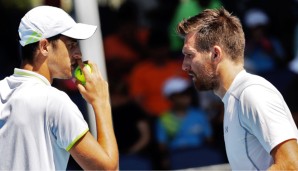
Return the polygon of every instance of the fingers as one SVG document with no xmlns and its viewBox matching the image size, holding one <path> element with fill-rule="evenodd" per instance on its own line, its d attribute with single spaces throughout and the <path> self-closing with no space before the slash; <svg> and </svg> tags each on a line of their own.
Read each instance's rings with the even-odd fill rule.
<svg viewBox="0 0 298 171">
<path fill-rule="evenodd" d="M 98 67 L 97 64 L 91 61 L 86 61 L 87 64 L 91 67 L 92 73 L 93 73 L 97 75 L 102 79 L 103 78 L 101 72 L 100 72 Z"/>
<path fill-rule="evenodd" d="M 79 67 L 80 65 L 81 70 L 84 66 L 84 64 L 82 60 L 76 60 L 76 61 L 78 65 Z"/>
<path fill-rule="evenodd" d="M 87 81 L 92 79 L 92 73 L 96 73 L 96 71 L 94 71 L 94 67 L 95 69 L 94 65 L 88 64 L 91 62 L 87 61 L 84 61 L 84 62 L 80 60 L 77 60 L 77 63 L 81 70 L 84 76 L 85 80 L 86 81 L 82 84 L 85 84 L 85 82 L 89 82 Z"/>
<path fill-rule="evenodd" d="M 85 87 L 80 83 L 82 82 L 76 81 L 76 83 L 75 83 L 78 89 L 81 93 L 82 94 L 84 94 L 86 91 Z"/>
<path fill-rule="evenodd" d="M 92 82 L 96 82 L 102 80 L 104 80 L 103 79 L 102 75 L 97 66 L 94 62 L 90 61 L 87 61 L 77 60 L 77 63 L 81 70 L 84 75 L 85 79 L 85 81 L 83 85 L 86 86 L 87 83 L 89 86 L 93 85 Z M 91 69 L 91 73 L 90 71 Z M 86 65 L 87 64 L 89 65 Z"/>
<path fill-rule="evenodd" d="M 105 99 L 109 97 L 108 92 L 108 87 L 107 83 L 103 78 L 96 64 L 90 61 L 84 61 L 86 62 L 78 61 L 78 64 L 82 71 L 84 75 L 85 79 L 85 84 L 83 84 L 79 81 L 76 81 L 76 85 L 78 89 L 83 97 L 88 103 L 92 104 L 100 99 Z M 91 68 L 91 73 L 88 68 L 89 67 Z M 88 64 L 89 66 L 85 66 L 85 64 Z"/>
</svg>

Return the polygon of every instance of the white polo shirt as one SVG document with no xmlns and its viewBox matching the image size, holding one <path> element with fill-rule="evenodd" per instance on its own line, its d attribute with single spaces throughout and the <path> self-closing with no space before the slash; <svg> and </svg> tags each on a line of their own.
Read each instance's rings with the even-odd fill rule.
<svg viewBox="0 0 298 171">
<path fill-rule="evenodd" d="M 297 129 L 289 109 L 279 91 L 270 83 L 261 77 L 250 74 L 243 70 L 236 77 L 222 100 L 225 106 L 224 127 L 224 136 L 227 154 L 230 165 L 233 170 L 265 170 L 269 168 L 273 162 L 273 159 L 269 152 L 280 143 L 290 139 L 298 139 L 298 134 Z"/>
<path fill-rule="evenodd" d="M 65 93 L 51 86 L 48 80 L 44 77 L 34 72 L 20 69 L 15 69 L 14 74 L 0 81 L 0 170 L 65 170 L 67 166 L 69 155 L 68 151 L 74 144 L 78 140 L 88 131 L 88 126 L 81 113 L 77 107 Z"/>
</svg>

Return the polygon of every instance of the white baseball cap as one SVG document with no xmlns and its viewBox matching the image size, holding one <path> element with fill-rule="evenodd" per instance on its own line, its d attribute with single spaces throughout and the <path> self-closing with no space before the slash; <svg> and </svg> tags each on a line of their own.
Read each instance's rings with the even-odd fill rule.
<svg viewBox="0 0 298 171">
<path fill-rule="evenodd" d="M 21 20 L 18 31 L 20 39 L 20 44 L 23 46 L 33 43 L 37 42 L 43 39 L 52 37 L 56 35 L 61 34 L 68 37 L 76 39 L 86 39 L 92 36 L 96 30 L 97 26 L 79 23 L 76 23 L 72 17 L 67 13 L 63 10 L 59 8 L 50 6 L 39 6 L 29 10 Z"/>
<path fill-rule="evenodd" d="M 245 14 L 245 16 L 244 21 L 247 27 L 252 28 L 250 27 L 255 27 L 261 25 L 267 25 L 269 23 L 269 19 L 267 15 L 263 10 L 259 9 L 252 9 L 248 10 Z"/>
<path fill-rule="evenodd" d="M 176 93 L 180 93 L 188 89 L 191 85 L 190 81 L 184 78 L 180 77 L 172 77 L 165 81 L 163 88 L 163 94 L 167 97 L 171 96 L 171 95 Z"/>
</svg>

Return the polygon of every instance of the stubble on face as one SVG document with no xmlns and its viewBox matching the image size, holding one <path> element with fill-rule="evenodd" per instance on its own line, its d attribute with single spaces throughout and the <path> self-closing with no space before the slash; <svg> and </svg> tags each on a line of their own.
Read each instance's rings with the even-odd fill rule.
<svg viewBox="0 0 298 171">
<path fill-rule="evenodd" d="M 192 76 L 195 87 L 198 91 L 203 91 L 214 90 L 218 88 L 219 86 L 219 77 L 217 73 L 215 64 L 212 63 L 210 59 L 209 53 L 203 52 L 199 52 L 196 48 L 196 36 L 195 32 L 192 32 L 186 35 L 183 50 L 182 50 L 185 56 L 186 64 L 184 65 L 188 65 L 187 69 L 186 70 L 190 76 Z M 192 57 L 187 57 L 190 56 Z"/>
<path fill-rule="evenodd" d="M 219 84 L 218 81 L 218 75 L 216 71 L 216 67 L 212 64 L 208 62 L 202 63 L 198 62 L 200 61 L 195 61 L 193 65 L 194 65 L 193 69 L 190 71 L 192 76 L 193 76 L 193 80 L 196 90 L 201 91 L 206 91 L 213 90 L 217 89 Z"/>
</svg>

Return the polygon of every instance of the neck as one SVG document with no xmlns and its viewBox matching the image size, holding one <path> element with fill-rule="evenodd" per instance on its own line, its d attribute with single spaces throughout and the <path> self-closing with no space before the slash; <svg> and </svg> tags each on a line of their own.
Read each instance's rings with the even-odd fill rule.
<svg viewBox="0 0 298 171">
<path fill-rule="evenodd" d="M 32 71 L 44 76 L 52 85 L 53 79 L 51 77 L 51 75 L 45 62 L 38 64 L 32 64 L 25 61 L 21 64 L 21 68 L 29 71 Z"/>
<path fill-rule="evenodd" d="M 213 91 L 215 94 L 222 99 L 227 91 L 230 87 L 233 81 L 237 75 L 237 74 L 243 70 L 244 70 L 243 65 L 244 64 L 237 64 L 232 61 L 227 61 L 221 66 L 220 66 L 218 70 L 220 79 L 220 84 L 218 89 Z"/>
</svg>

